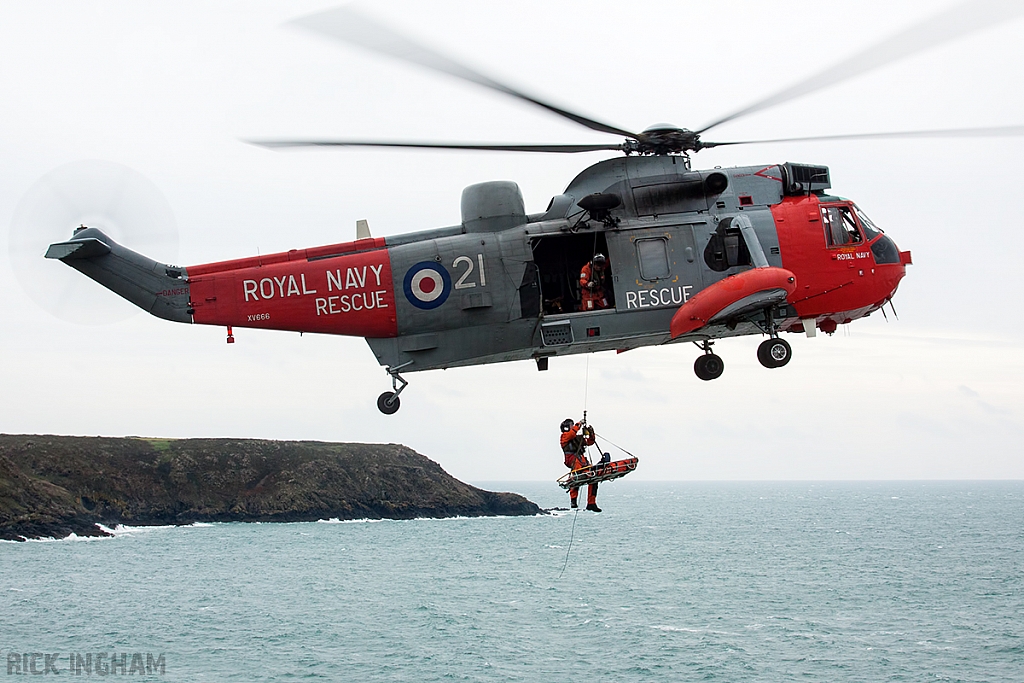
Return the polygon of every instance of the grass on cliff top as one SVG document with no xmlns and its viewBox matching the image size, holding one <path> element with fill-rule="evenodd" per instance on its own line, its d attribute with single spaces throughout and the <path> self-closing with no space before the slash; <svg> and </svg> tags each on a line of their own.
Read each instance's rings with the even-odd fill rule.
<svg viewBox="0 0 1024 683">
<path fill-rule="evenodd" d="M 156 452 L 170 451 L 171 443 L 175 439 L 147 438 L 142 438 L 141 440 L 148 442 Z"/>
</svg>

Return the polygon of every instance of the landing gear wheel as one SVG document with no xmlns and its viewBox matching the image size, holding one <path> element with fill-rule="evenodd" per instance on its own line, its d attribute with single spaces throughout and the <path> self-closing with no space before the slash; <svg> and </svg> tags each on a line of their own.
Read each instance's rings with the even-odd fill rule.
<svg viewBox="0 0 1024 683">
<path fill-rule="evenodd" d="M 698 356 L 694 363 L 694 371 L 698 378 L 705 381 L 709 381 L 717 378 L 721 376 L 724 370 L 724 362 L 720 356 L 713 354 L 706 354 Z"/>
<path fill-rule="evenodd" d="M 762 365 L 767 368 L 776 368 L 784 366 L 791 360 L 792 354 L 792 350 L 790 344 L 784 340 L 779 338 L 772 338 L 762 342 L 759 346 L 757 352 L 757 358 Z"/>
<path fill-rule="evenodd" d="M 397 366 L 389 366 L 385 369 L 392 380 L 393 392 L 385 392 L 380 395 L 377 400 L 377 407 L 384 415 L 391 415 L 398 411 L 400 406 L 399 394 L 408 386 L 408 382 L 400 375 L 399 371 L 413 364 L 414 361 L 411 360 Z"/>
<path fill-rule="evenodd" d="M 394 414 L 400 407 L 400 399 L 396 392 L 384 392 L 377 398 L 377 407 L 383 414 L 388 415 Z"/>
</svg>

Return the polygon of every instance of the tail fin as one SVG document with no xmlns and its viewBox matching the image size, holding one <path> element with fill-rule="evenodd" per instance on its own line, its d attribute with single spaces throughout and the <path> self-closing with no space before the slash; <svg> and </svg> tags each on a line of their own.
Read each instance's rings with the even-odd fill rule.
<svg viewBox="0 0 1024 683">
<path fill-rule="evenodd" d="M 118 244 L 97 228 L 78 228 L 71 240 L 50 245 L 45 258 L 58 259 L 151 314 L 171 321 L 191 323 L 190 291 L 185 269 L 159 263 Z"/>
</svg>

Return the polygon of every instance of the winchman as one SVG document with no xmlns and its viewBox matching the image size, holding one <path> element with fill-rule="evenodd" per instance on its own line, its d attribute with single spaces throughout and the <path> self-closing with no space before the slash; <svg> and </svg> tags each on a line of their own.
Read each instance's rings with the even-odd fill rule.
<svg viewBox="0 0 1024 683">
<path fill-rule="evenodd" d="M 596 438 L 593 428 L 583 422 L 574 422 L 570 417 L 561 423 L 560 445 L 563 451 L 565 465 L 573 471 L 591 465 L 586 456 L 586 446 L 594 445 Z M 598 483 L 590 483 L 588 487 L 586 511 L 602 512 L 595 502 L 598 489 Z M 569 488 L 571 508 L 578 508 L 578 487 Z"/>
<path fill-rule="evenodd" d="M 607 259 L 602 253 L 598 253 L 581 269 L 580 282 L 582 302 L 582 310 L 589 311 L 609 308 L 609 304 L 606 294 Z"/>
</svg>

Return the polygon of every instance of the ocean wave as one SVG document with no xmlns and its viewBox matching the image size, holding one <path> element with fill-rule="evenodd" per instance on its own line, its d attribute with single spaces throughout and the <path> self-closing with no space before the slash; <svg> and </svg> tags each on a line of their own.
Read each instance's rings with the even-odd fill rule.
<svg viewBox="0 0 1024 683">
<path fill-rule="evenodd" d="M 157 531 L 173 529 L 204 528 L 214 527 L 214 523 L 194 522 L 189 524 L 175 525 L 129 525 L 117 524 L 112 529 L 101 524 L 96 524 L 100 529 L 115 536 L 132 534 L 136 533 Z"/>
<path fill-rule="evenodd" d="M 669 632 L 677 632 L 726 636 L 738 636 L 739 634 L 733 632 L 718 630 L 714 630 L 707 628 L 679 627 L 668 625 L 650 625 L 649 628 Z"/>
<path fill-rule="evenodd" d="M 68 536 L 60 538 L 52 537 L 30 538 L 22 536 L 22 541 L 8 540 L 0 541 L 4 543 L 21 543 L 25 542 L 32 543 L 46 543 L 69 542 L 94 541 L 110 540 L 111 536 L 80 536 L 72 532 Z M 95 525 L 106 531 L 108 530 L 98 524 Z"/>
<path fill-rule="evenodd" d="M 324 524 L 351 524 L 374 523 L 388 521 L 383 519 L 371 519 L 367 518 L 346 520 L 341 520 L 337 518 L 331 518 L 329 519 L 320 519 L 315 523 Z"/>
<path fill-rule="evenodd" d="M 523 516 L 495 515 L 473 516 L 422 517 L 404 519 L 376 518 L 365 518 L 341 520 L 338 518 L 320 519 L 315 523 L 330 524 L 354 524 L 369 523 L 392 522 L 398 523 L 407 522 L 439 522 L 462 521 L 489 520 L 501 519 L 502 520 L 526 517 L 547 517 L 555 514 L 550 515 L 542 514 Z"/>
</svg>

